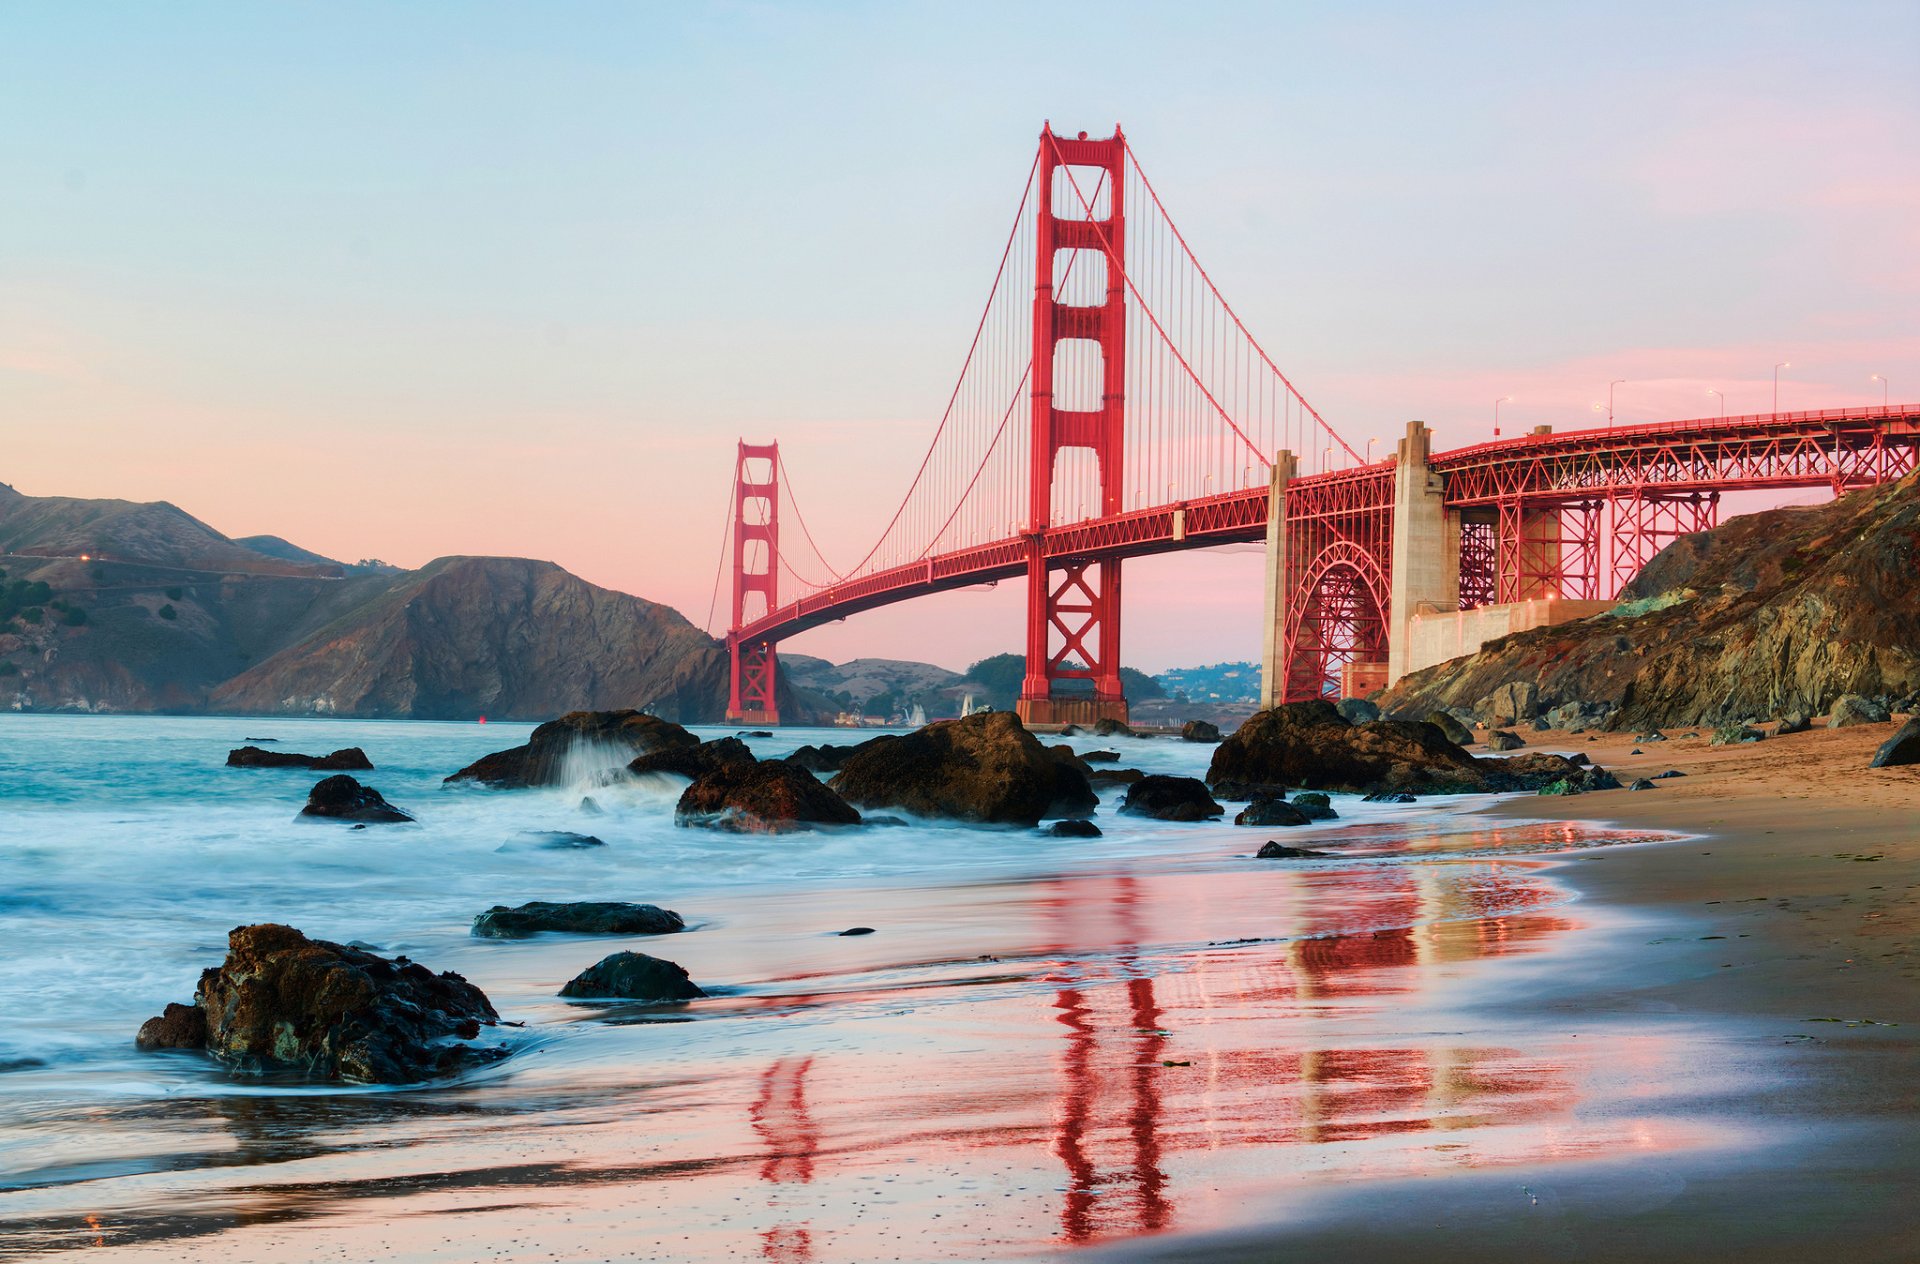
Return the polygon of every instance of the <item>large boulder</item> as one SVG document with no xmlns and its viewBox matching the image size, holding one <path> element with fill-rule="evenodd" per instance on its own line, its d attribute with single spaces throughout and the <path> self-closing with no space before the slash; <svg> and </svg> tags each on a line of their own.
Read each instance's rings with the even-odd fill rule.
<svg viewBox="0 0 1920 1264">
<path fill-rule="evenodd" d="M 635 710 L 573 712 L 536 728 L 525 745 L 490 754 L 444 779 L 449 783 L 473 781 L 495 788 L 520 788 L 563 785 L 570 778 L 569 758 L 577 749 L 605 751 L 609 760 L 624 763 L 635 757 L 672 746 L 699 746 L 699 740 L 679 725 Z"/>
<path fill-rule="evenodd" d="M 1091 728 L 1092 734 L 1096 736 L 1136 736 L 1135 732 L 1127 722 L 1107 717 L 1102 717 L 1094 722 Z"/>
<path fill-rule="evenodd" d="M 1846 694 L 1836 700 L 1829 713 L 1827 728 L 1834 729 L 1860 724 L 1885 723 L 1892 718 L 1888 708 L 1877 700 L 1854 694 Z"/>
<path fill-rule="evenodd" d="M 338 774 L 318 782 L 310 792 L 308 801 L 298 815 L 298 819 L 330 819 L 369 823 L 401 823 L 415 820 L 410 814 L 389 804 L 379 791 L 344 774 Z"/>
<path fill-rule="evenodd" d="M 229 751 L 226 767 L 247 768 L 297 768 L 326 771 L 372 771 L 374 766 L 360 747 L 341 748 L 321 757 L 291 752 L 269 751 L 253 745 L 248 745 Z"/>
<path fill-rule="evenodd" d="M 1130 786 L 1119 811 L 1126 814 L 1168 821 L 1189 822 L 1209 820 L 1223 815 L 1225 809 L 1213 799 L 1205 784 L 1197 778 L 1153 774 L 1144 776 Z"/>
<path fill-rule="evenodd" d="M 1097 807 L 1097 799 L 1082 768 L 1048 750 L 1023 726 L 1014 712 L 989 712 L 931 724 L 911 734 L 879 737 L 861 746 L 829 784 L 849 802 L 861 808 L 897 808 L 923 815 L 986 823 L 1034 825 L 1043 817 L 1084 815 Z"/>
<path fill-rule="evenodd" d="M 1337 705 L 1338 713 L 1350 723 L 1357 724 L 1374 721 L 1381 718 L 1381 711 L 1378 705 L 1366 699 L 1354 698 L 1343 698 Z"/>
<path fill-rule="evenodd" d="M 1524 740 L 1511 730 L 1495 729 L 1489 733 L 1485 743 L 1488 749 L 1499 752 L 1504 752 L 1519 749 L 1525 746 Z"/>
<path fill-rule="evenodd" d="M 756 758 L 746 743 L 737 737 L 722 737 L 692 746 L 674 744 L 637 757 L 628 764 L 628 771 L 633 774 L 668 773 L 696 779 L 721 767 L 752 764 Z"/>
<path fill-rule="evenodd" d="M 1221 730 L 1213 723 L 1203 720 L 1188 720 L 1183 725 L 1181 733 L 1182 739 L 1189 742 L 1212 743 L 1222 740 Z"/>
<path fill-rule="evenodd" d="M 164 1014 L 144 1023 L 136 1042 L 142 1048 L 201 1048 L 237 1076 L 286 1077 L 353 1083 L 406 1084 L 446 1075 L 507 1056 L 503 1046 L 474 1043 L 499 1017 L 484 994 L 456 973 L 436 974 L 403 956 L 389 960 L 367 951 L 306 936 L 290 926 L 267 923 L 233 929 L 225 963 L 202 973 L 192 1006 L 170 1005 Z"/>
<path fill-rule="evenodd" d="M 1547 712 L 1545 719 L 1549 728 L 1574 733 L 1604 728 L 1610 720 L 1615 709 L 1613 704 L 1581 701 L 1571 701 L 1554 707 Z"/>
<path fill-rule="evenodd" d="M 604 901 L 570 902 L 564 903 L 536 901 L 513 907 L 497 905 L 474 918 L 471 934 L 483 938 L 521 938 L 544 932 L 615 935 L 651 935 L 681 932 L 686 925 L 678 913 L 650 904 Z"/>
<path fill-rule="evenodd" d="M 784 833 L 806 831 L 818 826 L 847 826 L 860 824 L 861 815 L 838 794 L 805 769 L 784 761 L 723 764 L 697 778 L 682 794 L 675 809 L 675 824 L 717 829 L 737 833 Z"/>
<path fill-rule="evenodd" d="M 702 998 L 708 995 L 692 982 L 686 970 L 676 963 L 634 952 L 619 952 L 606 957 L 565 984 L 560 993 L 563 997 L 636 1000 L 651 1002 L 674 1002 Z"/>
<path fill-rule="evenodd" d="M 1793 710 L 1782 716 L 1775 730 L 1775 736 L 1790 735 L 1809 731 L 1811 727 L 1811 718 L 1805 711 Z"/>
<path fill-rule="evenodd" d="M 1449 742 L 1462 747 L 1469 745 L 1475 740 L 1471 728 L 1449 713 L 1443 710 L 1433 710 L 1425 716 L 1425 722 L 1439 729 Z"/>
<path fill-rule="evenodd" d="M 1488 773 L 1477 760 L 1431 724 L 1385 720 L 1349 724 L 1329 702 L 1317 700 L 1281 705 L 1255 714 L 1215 749 L 1207 779 L 1210 785 L 1268 786 L 1364 792 L 1401 789 L 1418 793 L 1474 792 L 1492 789 Z"/>
<path fill-rule="evenodd" d="M 1920 764 L 1920 717 L 1908 719 L 1891 737 L 1878 748 L 1869 766 L 1877 768 Z"/>
<path fill-rule="evenodd" d="M 1538 687 L 1534 682 L 1521 681 L 1507 683 L 1494 690 L 1488 700 L 1487 709 L 1488 723 L 1493 726 L 1524 723 L 1535 719 L 1539 709 Z"/>
<path fill-rule="evenodd" d="M 1234 824 L 1240 826 L 1267 827 L 1294 827 L 1308 824 L 1311 818 L 1302 810 L 1278 796 L 1261 795 L 1255 798 L 1234 817 Z"/>
</svg>

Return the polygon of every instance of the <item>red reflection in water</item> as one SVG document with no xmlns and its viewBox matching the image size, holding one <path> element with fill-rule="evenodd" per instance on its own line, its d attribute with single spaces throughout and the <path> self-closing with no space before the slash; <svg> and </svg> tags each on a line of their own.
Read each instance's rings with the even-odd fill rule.
<svg viewBox="0 0 1920 1264">
<path fill-rule="evenodd" d="M 806 1085 L 813 1058 L 776 1060 L 761 1074 L 759 1091 L 749 1110 L 754 1129 L 769 1150 L 759 1172 L 762 1180 L 771 1183 L 811 1183 L 821 1138 L 807 1104 Z M 790 1264 L 814 1259 L 811 1225 L 804 1223 L 776 1226 L 761 1233 L 763 1258 Z"/>
</svg>

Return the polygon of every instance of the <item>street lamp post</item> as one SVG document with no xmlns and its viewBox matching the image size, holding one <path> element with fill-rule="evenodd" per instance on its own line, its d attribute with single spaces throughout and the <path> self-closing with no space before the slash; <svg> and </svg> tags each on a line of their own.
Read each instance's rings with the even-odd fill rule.
<svg viewBox="0 0 1920 1264">
<path fill-rule="evenodd" d="M 1720 415 L 1723 419 L 1726 415 L 1726 403 L 1724 393 L 1719 390 L 1709 388 L 1707 393 L 1718 397 L 1720 402 Z"/>
<path fill-rule="evenodd" d="M 1612 428 L 1614 421 L 1614 388 L 1621 384 L 1626 384 L 1628 379 L 1613 380 L 1609 385 L 1609 390 L 1607 414 L 1608 420 L 1608 427 Z"/>
<path fill-rule="evenodd" d="M 1773 375 L 1773 405 L 1772 410 L 1774 414 L 1778 414 L 1779 369 L 1792 366 L 1790 362 L 1780 362 L 1774 366 Z"/>
<path fill-rule="evenodd" d="M 1511 401 L 1512 396 L 1497 398 L 1493 404 L 1493 415 L 1494 419 L 1493 434 L 1496 439 L 1501 436 L 1500 419 L 1500 407 L 1502 403 Z"/>
<path fill-rule="evenodd" d="M 1367 464 L 1372 464 L 1372 453 L 1373 447 L 1378 441 L 1377 437 L 1369 437 L 1367 440 L 1366 454 L 1367 458 Z"/>
<path fill-rule="evenodd" d="M 1883 408 L 1889 406 L 1888 383 L 1888 379 L 1882 374 L 1876 373 L 1870 376 L 1870 380 L 1877 380 L 1881 382 L 1883 389 Z"/>
</svg>

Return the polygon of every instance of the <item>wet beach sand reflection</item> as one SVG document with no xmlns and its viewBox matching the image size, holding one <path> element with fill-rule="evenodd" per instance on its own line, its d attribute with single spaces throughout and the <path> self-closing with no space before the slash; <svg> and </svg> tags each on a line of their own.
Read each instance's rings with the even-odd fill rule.
<svg viewBox="0 0 1920 1264">
<path fill-rule="evenodd" d="M 983 1258 L 1244 1222 L 1314 1184 L 1693 1145 L 1698 1126 L 1656 1115 L 1590 1110 L 1610 1063 L 1656 1069 L 1687 1056 L 1674 1040 L 1631 1030 L 1576 1039 L 1487 1005 L 1501 986 L 1500 957 L 1568 953 L 1590 930 L 1534 853 L 1567 846 L 1573 827 L 1520 825 L 1412 839 L 1357 831 L 1341 841 L 1346 859 L 1290 866 L 1213 860 L 1057 876 L 1020 885 L 892 893 L 903 923 L 942 921 L 944 930 L 868 951 L 897 954 L 886 965 L 833 972 L 814 951 L 666 1024 L 628 1012 L 571 1008 L 556 1041 L 475 1082 L 426 1092 L 231 1095 L 53 1101 L 20 1134 L 31 1162 L 5 1161 L 0 1254 L 79 1247 L 161 1258 L 214 1249 L 224 1258 L 622 1258 L 820 1260 Z M 802 904 L 768 913 L 762 937 L 830 918 Z M 942 954 L 972 936 L 993 949 L 975 958 Z M 1586 831 L 1602 844 L 1646 838 Z"/>
</svg>

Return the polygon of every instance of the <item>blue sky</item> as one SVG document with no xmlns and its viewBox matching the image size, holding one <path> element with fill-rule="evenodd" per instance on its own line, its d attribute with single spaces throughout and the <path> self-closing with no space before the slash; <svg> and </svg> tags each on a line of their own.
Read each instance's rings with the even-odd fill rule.
<svg viewBox="0 0 1920 1264">
<path fill-rule="evenodd" d="M 1792 359 L 1784 407 L 1877 399 L 1876 371 L 1920 397 L 1920 5 L 1362 5 L 1320 9 L 1260 5 L 2 4 L 0 16 L 0 477 L 27 492 L 174 500 L 234 535 L 271 530 L 327 553 L 417 564 L 446 552 L 525 552 L 704 617 L 734 437 L 778 437 L 827 551 L 856 557 L 891 512 L 950 389 L 1043 120 L 1102 133 L 1119 120 L 1210 272 L 1317 408 L 1356 442 L 1425 417 L 1449 444 L 1483 436 L 1495 396 L 1511 425 L 1576 425 L 1616 377 L 1623 419 L 1711 414 L 1718 386 L 1737 410 L 1766 408 L 1772 363 Z M 1258 648 L 1257 555 L 1139 563 L 1128 586 L 1128 658 L 1148 668 L 1250 655 Z M 804 652 L 929 657 L 955 665 L 1019 642 L 1016 595 L 996 591 L 879 611 L 795 642 Z"/>
</svg>

